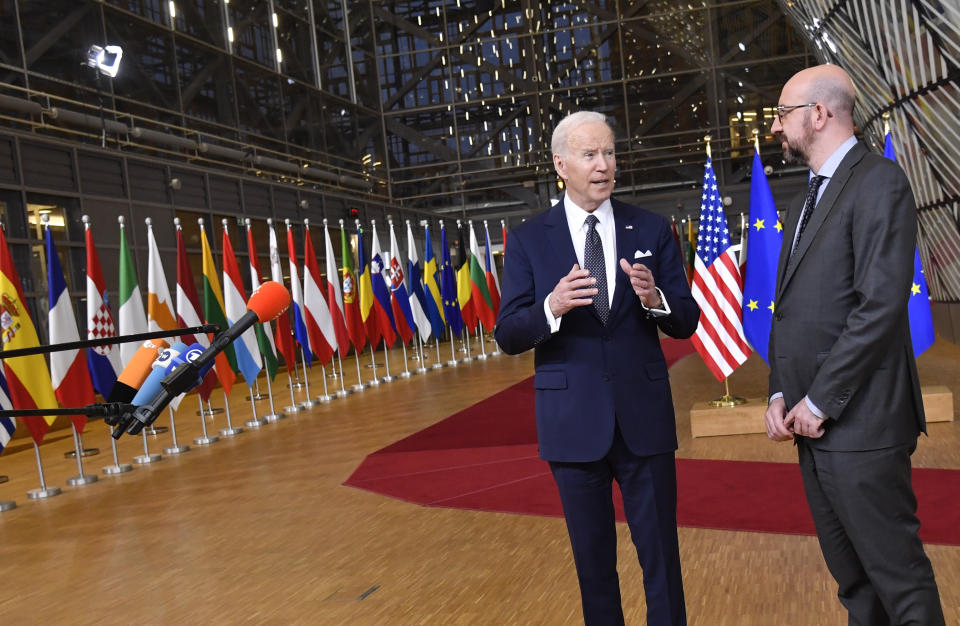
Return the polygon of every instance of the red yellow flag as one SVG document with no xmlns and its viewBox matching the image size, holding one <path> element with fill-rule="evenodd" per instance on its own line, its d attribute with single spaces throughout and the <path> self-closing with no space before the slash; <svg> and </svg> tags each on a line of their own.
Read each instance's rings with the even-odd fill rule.
<svg viewBox="0 0 960 626">
<path fill-rule="evenodd" d="M 5 234 L 0 229 L 0 329 L 3 351 L 39 346 L 38 335 L 28 311 L 20 280 L 10 253 Z M 12 404 L 15 409 L 54 408 L 58 406 L 46 361 L 40 354 L 4 360 L 4 366 Z M 39 444 L 56 417 L 51 416 L 22 418 L 35 442 Z"/>
</svg>

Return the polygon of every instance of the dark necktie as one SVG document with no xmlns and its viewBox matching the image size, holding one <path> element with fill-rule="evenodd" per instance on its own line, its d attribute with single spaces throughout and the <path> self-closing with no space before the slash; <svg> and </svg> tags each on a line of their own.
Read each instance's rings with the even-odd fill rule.
<svg viewBox="0 0 960 626">
<path fill-rule="evenodd" d="M 609 315 L 609 305 L 603 247 L 599 234 L 596 230 L 596 226 L 599 220 L 595 215 L 589 215 L 585 221 L 588 227 L 584 250 L 584 266 L 596 280 L 595 286 L 599 292 L 594 296 L 593 305 L 603 325 L 607 323 Z"/>
<path fill-rule="evenodd" d="M 798 248 L 806 226 L 815 208 L 819 189 L 822 183 L 827 177 L 818 175 L 812 177 L 809 182 L 808 189 L 802 211 L 795 244 L 791 252 L 791 255 Z"/>
</svg>

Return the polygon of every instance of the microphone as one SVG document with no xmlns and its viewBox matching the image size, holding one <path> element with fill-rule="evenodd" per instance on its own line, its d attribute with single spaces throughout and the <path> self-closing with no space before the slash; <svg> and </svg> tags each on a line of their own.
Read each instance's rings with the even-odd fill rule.
<svg viewBox="0 0 960 626">
<path fill-rule="evenodd" d="M 158 355 L 159 350 L 170 346 L 165 340 L 161 339 L 146 340 L 137 351 L 120 374 L 107 399 L 107 403 L 130 403 L 151 372 L 151 365 Z M 112 415 L 105 418 L 105 422 L 112 426 L 117 423 L 119 415 Z"/>
<path fill-rule="evenodd" d="M 209 347 L 192 362 L 192 367 L 208 372 L 216 356 L 241 335 L 256 322 L 264 323 L 272 320 L 286 311 L 290 303 L 290 292 L 281 284 L 273 281 L 266 281 L 253 292 L 247 304 L 247 312 L 229 328 L 216 336 Z M 176 396 L 189 388 L 194 375 L 183 371 L 175 372 L 162 382 L 164 388 Z"/>
<path fill-rule="evenodd" d="M 185 361 L 175 358 L 188 350 L 188 346 L 182 342 L 178 341 L 168 348 L 160 352 L 158 358 L 153 362 L 151 372 L 143 383 L 130 403 L 139 406 L 149 403 L 162 389 L 161 380 L 176 366 Z"/>
<path fill-rule="evenodd" d="M 179 354 L 187 349 L 186 344 L 178 341 L 172 346 L 160 350 L 156 359 L 151 363 L 149 372 L 133 396 L 126 401 L 131 405 L 130 409 L 114 419 L 117 427 L 112 435 L 118 439 L 122 433 L 134 421 L 133 412 L 139 405 L 148 404 L 162 389 L 160 382 L 167 374 L 169 369 L 178 364 L 174 361 Z"/>
<path fill-rule="evenodd" d="M 140 406 L 133 412 L 131 420 L 124 420 L 129 434 L 137 434 L 144 427 L 153 423 L 161 411 L 172 399 L 199 384 L 202 377 L 213 365 L 215 357 L 256 322 L 264 323 L 270 321 L 287 310 L 290 303 L 289 291 L 281 284 L 273 281 L 267 281 L 252 293 L 247 305 L 247 312 L 229 328 L 216 336 L 210 346 L 199 354 L 192 361 L 183 359 L 161 382 L 162 390 L 147 404 Z M 121 431 L 114 431 L 114 437 L 119 438 Z M 188 350 L 192 356 L 196 352 Z"/>
</svg>

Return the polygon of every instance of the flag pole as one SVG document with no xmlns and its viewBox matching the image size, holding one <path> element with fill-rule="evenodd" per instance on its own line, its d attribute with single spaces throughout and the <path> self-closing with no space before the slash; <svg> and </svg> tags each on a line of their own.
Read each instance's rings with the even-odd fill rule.
<svg viewBox="0 0 960 626">
<path fill-rule="evenodd" d="M 296 382 L 290 382 L 290 388 L 293 389 L 300 390 L 304 388 L 304 385 L 300 378 L 299 372 L 299 368 L 294 363 L 294 375 L 296 378 Z M 291 390 L 291 398 L 293 398 L 293 394 Z M 288 366 L 288 379 L 289 377 L 289 368 Z"/>
<path fill-rule="evenodd" d="M 245 426 L 253 430 L 261 428 L 265 424 L 265 420 L 258 417 L 256 407 L 256 400 L 253 387 L 252 385 L 248 387 L 250 394 L 250 401 L 252 413 L 252 417 L 245 422 Z"/>
<path fill-rule="evenodd" d="M 317 397 L 315 401 L 322 403 L 327 403 L 331 402 L 334 398 L 329 394 L 328 390 L 327 381 L 327 377 L 325 369 L 325 365 L 321 363 L 322 376 L 323 388 L 323 395 Z M 335 371 L 335 367 L 331 369 Z"/>
<path fill-rule="evenodd" d="M 268 415 L 263 416 L 264 420 L 269 423 L 273 423 L 287 416 L 282 413 L 277 413 L 275 409 L 274 399 L 271 381 L 268 371 L 266 378 L 270 411 Z"/>
<path fill-rule="evenodd" d="M 170 429 L 172 440 L 172 446 L 164 448 L 163 451 L 165 454 L 172 455 L 180 454 L 190 450 L 189 445 L 180 445 L 178 442 L 174 416 L 174 412 L 172 407 L 168 407 L 169 411 L 171 428 Z"/>
<path fill-rule="evenodd" d="M 219 437 L 216 435 L 209 436 L 206 429 L 204 412 L 203 407 L 203 400 L 198 392 L 197 397 L 200 408 L 201 428 L 202 433 L 200 437 L 193 439 L 195 445 L 202 446 L 210 445 L 218 441 Z"/>
<path fill-rule="evenodd" d="M 258 379 L 254 381 L 254 386 L 250 390 L 252 400 L 260 401 L 267 398 L 267 397 L 260 392 Z"/>
<path fill-rule="evenodd" d="M 295 401 L 294 393 L 295 385 L 290 374 L 290 367 L 287 363 L 288 391 L 289 389 L 291 404 L 288 406 L 283 408 L 286 413 L 295 413 L 303 409 Z M 296 371 L 296 364 L 294 364 L 294 368 Z"/>
<path fill-rule="evenodd" d="M 435 335 L 435 345 L 437 354 L 437 358 L 436 362 L 432 365 L 432 369 L 438 370 L 443 368 L 446 364 L 443 362 L 439 345 L 441 341 L 441 337 Z"/>
<path fill-rule="evenodd" d="M 390 350 L 386 344 L 386 340 L 383 336 L 384 355 L 385 367 L 386 375 L 380 380 L 385 383 L 391 383 L 394 379 L 390 372 L 388 352 Z"/>
<path fill-rule="evenodd" d="M 120 465 L 118 457 L 117 441 L 112 435 L 110 438 L 114 463 L 113 465 L 103 467 L 102 472 L 106 475 L 114 475 L 128 472 L 132 470 L 132 465 L 126 463 Z M 116 427 L 111 427 L 111 436 L 114 432 Z"/>
<path fill-rule="evenodd" d="M 478 339 L 480 343 L 481 350 L 481 354 L 476 357 L 479 360 L 487 360 L 488 356 L 485 350 L 483 331 L 483 323 L 478 321 Z"/>
<path fill-rule="evenodd" d="M 75 448 L 75 454 L 78 470 L 78 475 L 67 479 L 66 481 L 69 486 L 77 486 L 95 482 L 99 479 L 96 475 L 88 474 L 84 474 L 84 469 L 82 463 L 83 449 L 79 433 L 75 424 L 72 424 L 73 437 Z"/>
<path fill-rule="evenodd" d="M 336 353 L 339 370 L 340 390 L 336 392 L 335 396 L 342 398 L 353 392 L 345 388 L 345 379 L 342 362 L 341 352 L 343 348 L 339 347 Z"/>
<path fill-rule="evenodd" d="M 27 494 L 29 499 L 44 499 L 55 496 L 60 495 L 61 491 L 60 487 L 54 486 L 48 487 L 46 484 L 41 459 L 39 447 L 34 439 L 33 443 L 35 451 L 39 477 L 40 483 L 40 488 L 29 490 Z"/>
<path fill-rule="evenodd" d="M 419 328 L 416 334 L 417 342 L 417 346 L 419 354 L 419 367 L 415 371 L 416 373 L 421 374 L 426 372 L 427 370 L 425 362 L 425 356 L 423 342 L 419 332 Z"/>
<path fill-rule="evenodd" d="M 463 331 L 464 333 L 464 337 L 463 339 L 467 356 L 462 359 L 461 362 L 467 362 L 471 361 L 475 358 L 472 356 L 470 342 L 471 344 L 471 336 L 469 331 L 465 326 Z"/>
<path fill-rule="evenodd" d="M 709 402 L 709 405 L 720 408 L 731 408 L 743 404 L 747 402 L 745 398 L 731 395 L 729 388 L 728 377 L 724 379 L 725 392 L 724 395 Z"/>
<path fill-rule="evenodd" d="M 458 360 L 456 359 L 455 344 L 455 338 L 452 330 L 452 326 L 449 327 L 450 333 L 450 342 L 451 356 L 451 360 L 447 362 L 448 366 L 454 367 L 458 366 Z"/>
<path fill-rule="evenodd" d="M 378 377 L 377 372 L 377 367 L 375 359 L 375 346 L 371 341 L 370 345 L 371 351 L 371 366 L 373 369 L 373 375 L 372 379 L 367 383 L 371 386 L 378 386 L 381 382 Z"/>
<path fill-rule="evenodd" d="M 356 361 L 357 373 L 358 381 L 356 385 L 353 385 L 352 390 L 355 392 L 363 392 L 369 384 L 362 381 L 360 364 L 359 355 L 359 351 L 355 348 L 354 352 Z"/>
<path fill-rule="evenodd" d="M 302 345 L 300 346 L 301 358 L 301 364 L 303 368 L 304 374 L 303 380 L 305 393 L 305 400 L 298 405 L 304 409 L 309 409 L 314 407 L 315 403 L 310 396 L 307 368 L 305 357 L 305 351 Z"/>
<path fill-rule="evenodd" d="M 162 455 L 158 453 L 151 453 L 149 449 L 148 433 L 146 429 L 142 430 L 142 435 L 144 450 L 144 454 L 133 458 L 133 462 L 140 465 L 144 465 L 154 463 L 163 459 Z"/>
<path fill-rule="evenodd" d="M 492 357 L 501 355 L 498 344 L 493 336 L 493 329 L 489 329 L 491 332 L 491 337 L 494 341 L 494 351 L 489 355 Z M 491 258 L 490 260 L 492 271 L 496 272 L 495 258 L 492 252 L 490 254 Z M 489 233 L 486 220 L 484 220 L 484 225 L 487 242 L 489 246 Z M 505 220 L 501 220 L 501 226 L 503 231 L 505 231 Z M 505 252 L 505 240 L 502 245 Z"/>
<path fill-rule="evenodd" d="M 226 391 L 223 391 L 225 406 L 225 411 L 227 424 L 227 428 L 221 429 L 220 434 L 224 437 L 231 437 L 243 432 L 243 427 L 233 427 L 231 419 L 231 414 L 228 397 Z"/>
<path fill-rule="evenodd" d="M 403 355 L 404 371 L 397 375 L 401 377 L 408 378 L 411 376 L 411 372 L 409 370 L 407 362 L 408 360 L 406 347 L 406 343 L 401 343 Z"/>
</svg>

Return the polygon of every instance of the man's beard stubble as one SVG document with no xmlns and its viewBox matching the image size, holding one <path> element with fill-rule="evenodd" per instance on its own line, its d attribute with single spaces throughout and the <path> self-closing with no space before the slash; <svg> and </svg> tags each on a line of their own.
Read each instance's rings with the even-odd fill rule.
<svg viewBox="0 0 960 626">
<path fill-rule="evenodd" d="M 808 149 L 813 132 L 808 120 L 803 129 L 803 136 L 792 141 L 784 135 L 783 139 L 786 143 L 786 147 L 783 150 L 783 158 L 787 163 L 803 165 L 809 165 L 809 160 Z"/>
</svg>

